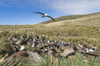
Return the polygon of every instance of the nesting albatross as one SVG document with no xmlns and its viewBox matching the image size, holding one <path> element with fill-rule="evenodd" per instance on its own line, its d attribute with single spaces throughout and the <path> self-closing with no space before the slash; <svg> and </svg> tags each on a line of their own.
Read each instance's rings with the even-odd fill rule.
<svg viewBox="0 0 100 66">
<path fill-rule="evenodd" d="M 39 12 L 33 12 L 36 13 L 41 14 L 43 19 L 43 17 L 47 17 L 53 20 L 54 22 L 55 20 L 55 19 L 47 14 L 46 14 Z"/>
</svg>

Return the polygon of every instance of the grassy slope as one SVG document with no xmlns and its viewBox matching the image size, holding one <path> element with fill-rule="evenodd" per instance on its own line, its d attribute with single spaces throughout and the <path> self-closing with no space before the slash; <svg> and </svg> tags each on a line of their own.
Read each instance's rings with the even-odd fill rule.
<svg viewBox="0 0 100 66">
<path fill-rule="evenodd" d="M 56 22 L 57 21 L 70 20 L 77 19 L 85 17 L 90 17 L 96 15 L 98 15 L 99 14 L 100 16 L 100 12 L 96 12 L 98 13 L 89 14 L 83 15 L 75 15 L 63 16 L 55 18 Z M 52 22 L 52 20 L 49 20 L 41 23 L 46 24 Z"/>
<path fill-rule="evenodd" d="M 80 18 L 68 20 L 64 20 L 55 22 L 52 22 L 47 24 L 43 24 L 29 25 L 14 25 L 10 26 L 4 25 L 5 26 L 0 26 L 0 31 L 9 31 L 11 34 L 12 35 L 15 33 L 27 34 L 28 35 L 32 34 L 41 35 L 45 35 L 49 36 L 51 40 L 58 40 L 63 39 L 61 40 L 69 41 L 76 44 L 82 43 L 83 44 L 87 44 L 96 46 L 100 48 L 100 26 L 99 28 L 100 24 L 100 13 L 94 13 L 96 14 L 91 14 Z M 56 35 L 62 34 L 64 33 L 72 35 L 77 35 L 75 36 L 70 36 L 66 37 L 62 36 L 58 36 Z"/>
<path fill-rule="evenodd" d="M 29 25 L 1 25 L 0 28 L 0 36 L 4 35 L 2 36 L 4 37 L 0 39 L 0 44 L 3 44 L 4 38 L 5 40 L 8 36 L 12 36 L 15 35 L 16 32 L 17 36 L 23 35 L 26 34 L 27 36 L 32 35 L 30 36 L 39 35 L 43 35 L 48 36 L 50 40 L 63 40 L 67 42 L 70 41 L 71 43 L 80 44 L 78 43 L 85 44 L 95 46 L 99 48 L 100 50 L 100 13 L 97 13 L 93 14 L 86 15 L 83 17 L 78 18 L 75 16 L 71 16 L 76 18 L 73 18 L 75 19 L 71 18 L 67 20 L 63 19 L 65 20 L 58 20 L 58 21 L 45 24 L 41 24 Z M 76 35 L 74 36 L 70 36 L 66 37 L 64 36 L 59 36 L 57 35 L 62 34 L 64 33 L 72 35 Z M 3 32 L 6 31 L 8 32 Z M 8 35 L 5 35 L 6 34 Z"/>
</svg>

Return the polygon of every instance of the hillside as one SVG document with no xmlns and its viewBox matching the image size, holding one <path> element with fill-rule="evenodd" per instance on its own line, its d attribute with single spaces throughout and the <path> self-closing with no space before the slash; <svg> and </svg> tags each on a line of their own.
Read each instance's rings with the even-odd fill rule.
<svg viewBox="0 0 100 66">
<path fill-rule="evenodd" d="M 78 18 L 74 19 L 71 18 L 67 20 L 65 20 L 53 22 L 46 24 L 42 24 L 26 25 L 0 25 L 0 32 L 7 31 L 9 32 L 7 33 L 11 35 L 9 36 L 11 36 L 16 33 L 18 34 L 19 33 L 21 35 L 27 34 L 28 35 L 33 34 L 37 35 L 41 35 L 50 36 L 48 37 L 52 40 L 58 40 L 62 39 L 66 41 L 69 41 L 76 44 L 80 43 L 87 44 L 91 44 L 96 46 L 100 48 L 100 38 L 99 40 L 100 36 L 100 13 L 95 13 L 87 15 L 86 15 L 83 17 Z M 65 34 L 63 33 L 68 34 L 70 35 L 66 37 L 64 36 L 59 36 L 57 35 L 63 34 Z M 69 36 L 71 35 L 77 35 L 75 36 Z"/>
<path fill-rule="evenodd" d="M 58 21 L 67 20 L 80 19 L 78 18 L 88 17 L 100 15 L 100 12 L 95 13 L 83 15 L 75 15 L 63 16 L 55 18 L 56 22 Z M 42 24 L 46 24 L 52 22 L 52 20 L 47 20 L 49 21 L 42 22 Z M 53 22 L 54 22 L 54 21 L 53 20 Z"/>
<path fill-rule="evenodd" d="M 40 37 L 44 36 L 51 41 L 55 41 L 56 40 L 57 42 L 64 41 L 68 43 L 74 44 L 74 45 L 78 46 L 80 44 L 85 45 L 91 47 L 96 47 L 98 53 L 100 50 L 100 12 L 97 12 L 99 13 L 95 13 L 86 15 L 77 15 L 65 16 L 56 18 L 56 21 L 54 22 L 50 21 L 44 22 L 40 24 L 26 25 L 0 25 L 0 58 L 5 57 L 3 56 L 7 54 L 5 53 L 12 53 L 12 51 L 14 51 L 11 47 L 11 42 L 13 41 L 8 41 L 8 38 L 11 37 L 17 37 L 18 39 L 22 36 L 26 38 L 26 36 L 29 40 L 29 38 L 33 38 L 37 36 L 41 36 Z M 90 58 L 88 57 L 84 59 L 84 55 L 80 54 L 77 54 L 76 52 L 76 56 L 73 56 L 69 58 L 71 59 L 61 58 L 56 59 L 56 63 L 55 64 L 55 60 L 48 60 L 46 57 L 46 63 L 39 63 L 42 65 L 35 65 L 38 66 L 59 66 L 59 64 L 64 66 L 66 65 L 73 66 L 74 63 L 75 65 L 76 66 L 82 66 L 80 65 L 87 66 L 92 66 L 90 65 L 96 66 L 100 65 L 100 58 L 96 58 L 96 60 L 95 61 L 94 57 Z M 22 60 L 17 60 L 12 62 L 12 61 L 5 62 L 2 66 L 12 65 L 13 66 L 15 63 L 15 65 L 24 66 L 30 66 L 28 65 L 32 66 L 32 63 L 34 62 L 29 62 L 27 58 L 24 59 L 26 60 L 20 59 Z M 25 43 L 26 50 L 31 50 L 32 52 L 32 48 L 30 48 L 30 44 L 28 47 Z M 39 51 L 39 49 L 36 49 L 36 51 Z M 21 64 L 23 65 L 18 65 Z M 20 44 L 19 46 L 21 46 Z"/>
</svg>

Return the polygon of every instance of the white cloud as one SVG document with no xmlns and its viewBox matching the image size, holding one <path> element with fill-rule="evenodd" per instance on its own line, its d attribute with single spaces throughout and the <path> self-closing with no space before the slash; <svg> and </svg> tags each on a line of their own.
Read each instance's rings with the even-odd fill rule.
<svg viewBox="0 0 100 66">
<path fill-rule="evenodd" d="M 43 9 L 49 9 L 53 10 L 57 12 L 69 14 L 85 14 L 98 10 L 100 10 L 100 0 L 1 0 L 0 2 L 2 3 L 0 5 L 5 4 L 11 6 L 26 7 L 38 8 Z"/>
<path fill-rule="evenodd" d="M 52 9 L 60 11 L 64 13 L 73 14 L 86 14 L 96 9 L 100 9 L 100 0 L 69 0 L 71 1 L 67 0 L 68 1 L 64 0 L 60 0 L 62 1 L 56 1 L 51 4 L 52 5 Z"/>
</svg>

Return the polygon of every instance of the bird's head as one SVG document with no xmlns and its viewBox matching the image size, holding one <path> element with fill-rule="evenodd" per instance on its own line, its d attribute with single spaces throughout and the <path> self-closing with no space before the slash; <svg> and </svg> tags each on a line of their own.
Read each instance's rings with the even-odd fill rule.
<svg viewBox="0 0 100 66">
<path fill-rule="evenodd" d="M 96 50 L 96 47 L 92 47 L 92 50 Z"/>
</svg>

